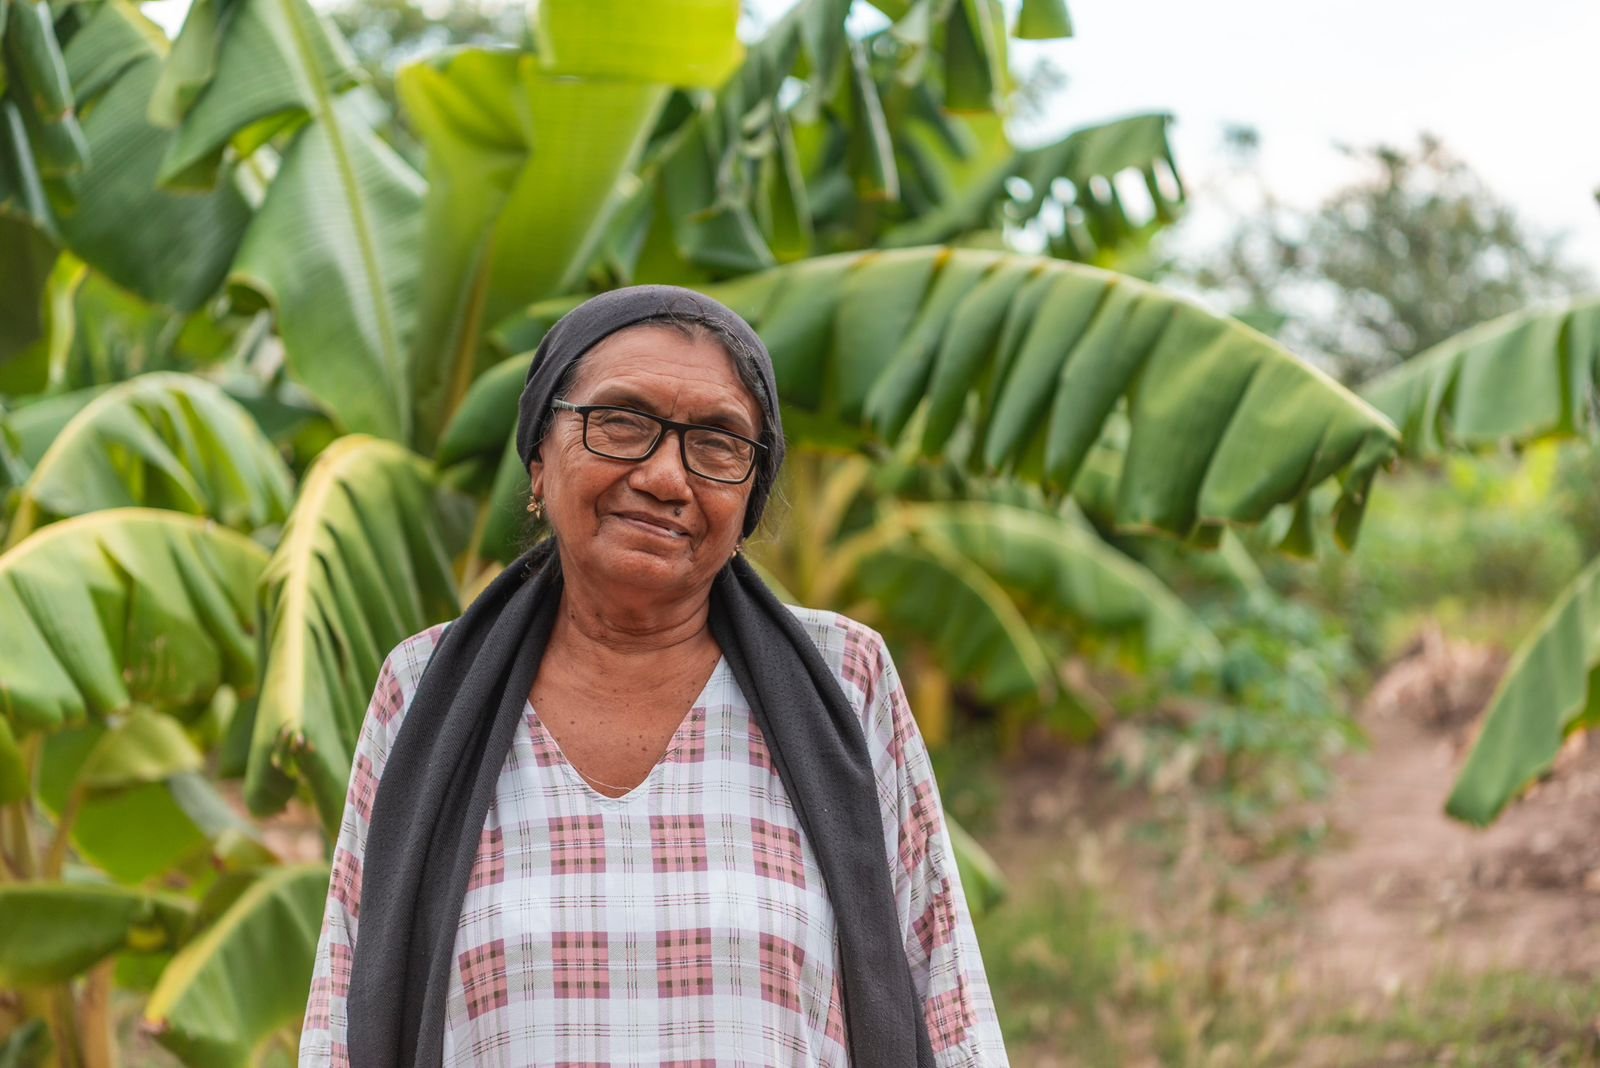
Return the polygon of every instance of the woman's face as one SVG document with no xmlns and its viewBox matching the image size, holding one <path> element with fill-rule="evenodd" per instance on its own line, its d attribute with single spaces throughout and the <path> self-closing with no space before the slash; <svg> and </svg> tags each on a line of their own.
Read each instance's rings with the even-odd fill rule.
<svg viewBox="0 0 1600 1068">
<path fill-rule="evenodd" d="M 556 411 L 530 470 L 533 495 L 544 500 L 568 580 L 633 589 L 703 595 L 739 542 L 752 480 L 737 484 L 718 483 L 690 473 L 683 468 L 678 433 L 669 431 L 649 459 L 637 462 L 613 460 L 588 452 L 583 443 L 583 417 L 576 412 Z M 762 428 L 759 408 L 737 375 L 732 360 L 713 337 L 700 333 L 693 341 L 670 327 L 643 326 L 624 329 L 600 341 L 580 362 L 567 400 L 574 404 L 604 404 L 628 407 L 673 420 L 715 426 L 757 440 Z"/>
</svg>

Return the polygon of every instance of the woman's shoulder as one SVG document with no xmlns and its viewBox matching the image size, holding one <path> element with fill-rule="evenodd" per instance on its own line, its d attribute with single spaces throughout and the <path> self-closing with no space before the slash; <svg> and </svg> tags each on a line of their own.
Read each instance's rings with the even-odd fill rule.
<svg viewBox="0 0 1600 1068">
<path fill-rule="evenodd" d="M 403 639 L 389 652 L 382 665 L 374 693 L 372 715 L 391 732 L 397 730 L 424 671 L 449 623 L 440 622 Z"/>
<path fill-rule="evenodd" d="M 872 702 L 886 682 L 893 684 L 893 667 L 883 638 L 875 629 L 842 613 L 787 605 L 859 711 Z"/>
</svg>

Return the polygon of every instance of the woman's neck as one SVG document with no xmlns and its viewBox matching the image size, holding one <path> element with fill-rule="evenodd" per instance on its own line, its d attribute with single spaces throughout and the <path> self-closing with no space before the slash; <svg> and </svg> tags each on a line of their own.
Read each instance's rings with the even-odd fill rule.
<svg viewBox="0 0 1600 1068">
<path fill-rule="evenodd" d="M 607 597 L 569 579 L 563 588 L 561 605 L 551 642 L 567 652 L 602 657 L 609 655 L 636 657 L 643 655 L 693 651 L 712 641 L 708 628 L 709 590 L 697 597 L 642 601 L 636 596 Z"/>
</svg>

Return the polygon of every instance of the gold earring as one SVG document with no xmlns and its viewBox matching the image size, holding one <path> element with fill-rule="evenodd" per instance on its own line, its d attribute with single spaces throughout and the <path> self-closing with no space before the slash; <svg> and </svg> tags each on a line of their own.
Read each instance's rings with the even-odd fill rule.
<svg viewBox="0 0 1600 1068">
<path fill-rule="evenodd" d="M 537 521 L 543 519 L 544 511 L 544 503 L 542 499 L 534 498 L 528 503 L 527 509 Z"/>
</svg>

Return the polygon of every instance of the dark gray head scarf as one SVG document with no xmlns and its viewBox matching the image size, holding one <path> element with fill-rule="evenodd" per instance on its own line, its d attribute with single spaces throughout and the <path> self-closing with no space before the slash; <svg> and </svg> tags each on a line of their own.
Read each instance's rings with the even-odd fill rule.
<svg viewBox="0 0 1600 1068">
<path fill-rule="evenodd" d="M 380 780 L 369 826 L 348 1010 L 348 1042 L 352 1068 L 434 1067 L 441 1062 L 444 1016 L 459 916 L 489 805 L 554 624 L 563 586 L 558 556 L 547 539 L 513 562 L 447 629 L 421 679 Z M 844 1006 L 851 1063 L 861 1068 L 930 1068 L 934 1063 L 923 1011 L 912 980 L 895 904 L 875 779 L 860 719 L 794 615 L 780 604 L 742 557 L 734 557 L 712 584 L 709 626 L 750 706 L 827 885 L 839 935 Z M 666 316 L 706 323 L 754 353 L 764 414 L 765 471 L 758 472 L 745 519 L 746 535 L 759 519 L 784 449 L 773 369 L 764 345 L 742 318 L 710 298 L 672 286 L 642 286 L 602 294 L 575 308 L 552 328 L 538 347 L 521 400 L 517 443 L 523 463 L 530 462 L 550 420 L 550 404 L 583 354 L 618 329 Z"/>
</svg>

